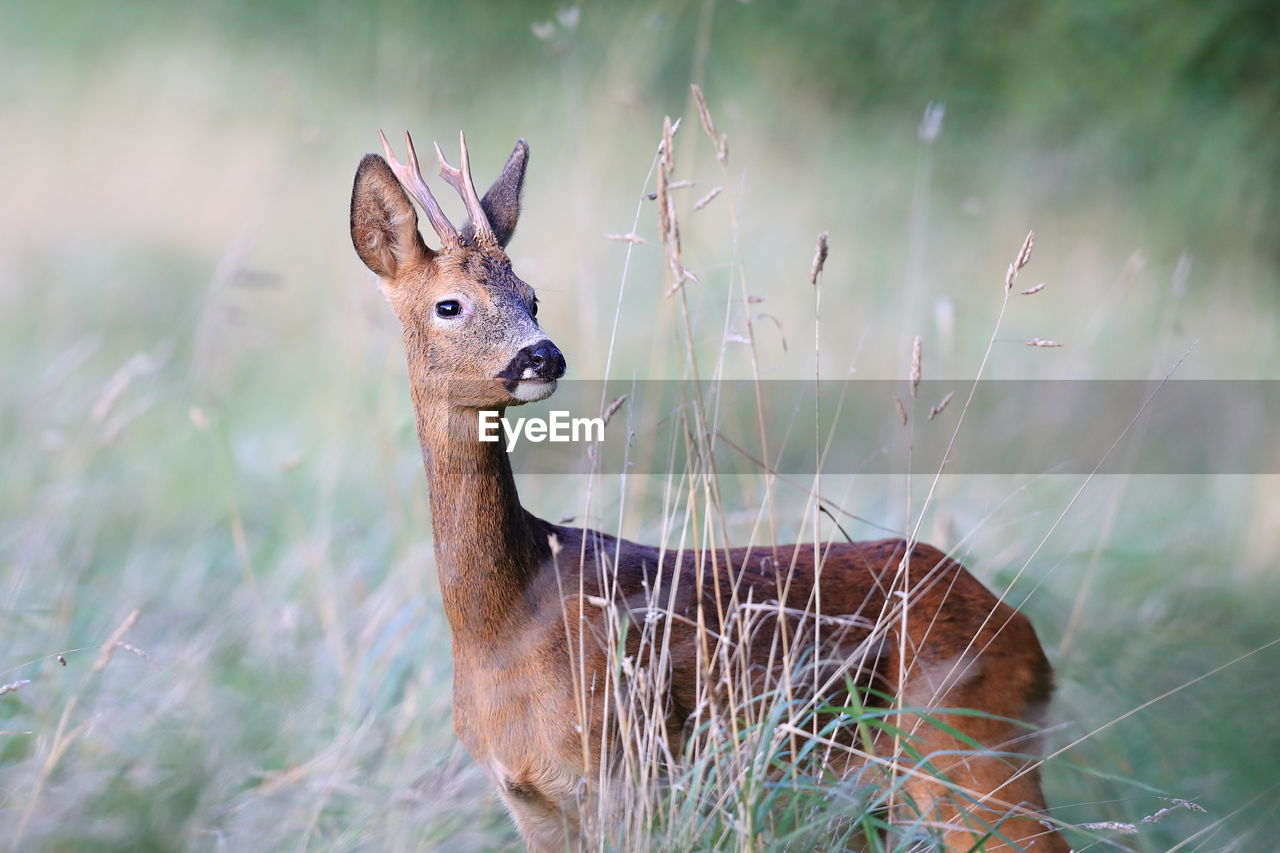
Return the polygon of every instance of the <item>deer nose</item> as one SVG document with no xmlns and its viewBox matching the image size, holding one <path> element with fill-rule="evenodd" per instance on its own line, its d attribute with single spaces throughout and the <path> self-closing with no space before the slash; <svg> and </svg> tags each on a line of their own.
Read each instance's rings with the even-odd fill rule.
<svg viewBox="0 0 1280 853">
<path fill-rule="evenodd" d="M 557 347 L 548 339 L 533 345 L 528 352 L 529 364 L 537 378 L 552 380 L 561 378 L 566 371 L 567 366 L 564 357 Z"/>
<path fill-rule="evenodd" d="M 544 338 L 521 349 L 502 372 L 497 375 L 508 383 L 508 390 L 515 387 L 515 383 L 525 380 L 536 380 L 547 381 L 556 380 L 563 376 L 566 370 L 565 359 L 556 346 L 549 340 Z"/>
</svg>

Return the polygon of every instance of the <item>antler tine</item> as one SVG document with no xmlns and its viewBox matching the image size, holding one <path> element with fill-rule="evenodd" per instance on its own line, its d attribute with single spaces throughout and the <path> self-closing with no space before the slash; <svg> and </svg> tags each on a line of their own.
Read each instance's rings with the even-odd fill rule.
<svg viewBox="0 0 1280 853">
<path fill-rule="evenodd" d="M 379 134 L 388 163 L 402 186 L 415 198 L 425 211 L 430 222 L 446 249 L 460 246 L 461 240 L 457 230 L 442 211 L 422 176 L 411 137 L 406 129 L 405 133 L 409 163 L 408 168 L 396 159 L 384 134 L 380 129 Z"/>
<path fill-rule="evenodd" d="M 437 142 L 435 147 L 440 165 L 440 174 L 461 196 L 465 204 L 477 242 L 495 246 L 498 242 L 481 204 L 472 179 L 469 162 L 469 155 L 465 139 L 465 134 L 460 131 L 461 169 L 450 166 Z"/>
</svg>

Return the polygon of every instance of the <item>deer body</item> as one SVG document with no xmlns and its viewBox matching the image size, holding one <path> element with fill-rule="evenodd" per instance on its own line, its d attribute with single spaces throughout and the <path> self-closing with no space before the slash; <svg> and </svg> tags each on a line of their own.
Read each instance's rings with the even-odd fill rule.
<svg viewBox="0 0 1280 853">
<path fill-rule="evenodd" d="M 1026 718 L 1049 698 L 1050 669 L 1029 622 L 936 549 L 895 540 L 676 553 L 538 519 L 521 507 L 508 455 L 501 444 L 478 441 L 478 412 L 547 397 L 565 370 L 564 358 L 538 327 L 533 289 L 515 276 L 503 249 L 517 221 L 528 147 L 519 142 L 498 180 L 481 200 L 472 187 L 465 140 L 460 171 L 441 160 L 442 174 L 463 196 L 471 220 L 459 231 L 444 217 L 422 178 L 411 143 L 408 168 L 396 162 L 384 140 L 389 161 L 368 154 L 357 172 L 351 210 L 352 237 L 358 254 L 377 275 L 402 324 L 412 396 L 428 482 L 441 595 L 452 634 L 455 730 L 474 759 L 490 773 L 530 849 L 552 851 L 571 845 L 609 739 L 606 683 L 611 671 L 610 650 L 599 640 L 604 612 L 645 612 L 669 623 L 670 652 L 650 660 L 660 672 L 666 730 L 677 745 L 700 701 L 698 684 L 716 683 L 716 660 L 698 652 L 720 629 L 726 602 L 778 602 L 750 634 L 736 638 L 755 671 L 765 673 L 776 652 L 775 627 L 820 600 L 822 614 L 839 618 L 821 634 L 826 659 L 854 661 L 861 680 L 910 707 L 977 708 L 991 717 L 940 714 L 942 721 L 978 743 L 997 749 L 1020 737 L 1013 720 Z M 934 725 L 919 725 L 916 748 L 979 802 L 958 802 L 927 774 L 913 775 L 905 787 L 917 804 L 948 824 L 947 849 L 1014 849 L 972 826 L 997 824 L 1001 838 L 1036 850 L 1067 851 L 1066 843 L 1037 819 L 1044 804 L 1036 774 L 1019 762 L 973 750 Z M 420 201 L 443 245 L 437 252 L 427 247 L 418 231 L 416 212 L 401 187 Z M 901 596 L 911 603 L 887 630 L 874 626 Z M 845 690 L 836 670 L 814 692 Z M 905 565 L 908 588 L 896 598 L 895 586 Z M 643 656 L 636 637 L 628 634 L 627 652 Z"/>
</svg>

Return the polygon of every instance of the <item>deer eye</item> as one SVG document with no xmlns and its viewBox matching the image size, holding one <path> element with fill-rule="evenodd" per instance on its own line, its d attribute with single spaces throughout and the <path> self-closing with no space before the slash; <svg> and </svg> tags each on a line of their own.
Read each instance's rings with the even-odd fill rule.
<svg viewBox="0 0 1280 853">
<path fill-rule="evenodd" d="M 461 311 L 461 305 L 459 301 L 450 299 L 441 301 L 436 304 L 436 315 L 443 318 L 450 318 L 458 316 Z"/>
<path fill-rule="evenodd" d="M 539 304 L 537 299 L 534 299 L 531 308 L 531 316 L 535 318 L 537 317 Z"/>
</svg>

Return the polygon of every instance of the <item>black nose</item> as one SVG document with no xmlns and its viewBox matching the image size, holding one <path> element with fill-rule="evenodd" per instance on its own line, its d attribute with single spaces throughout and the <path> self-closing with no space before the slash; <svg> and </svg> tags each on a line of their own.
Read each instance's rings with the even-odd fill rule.
<svg viewBox="0 0 1280 853">
<path fill-rule="evenodd" d="M 520 350 L 499 376 L 513 383 L 526 379 L 555 380 L 563 376 L 566 370 L 566 363 L 562 354 L 550 340 L 543 339 Z"/>
<path fill-rule="evenodd" d="M 544 340 L 532 346 L 529 352 L 529 363 L 538 378 L 551 380 L 561 378 L 566 371 L 567 366 L 564 357 L 557 347 L 549 340 Z"/>
</svg>

